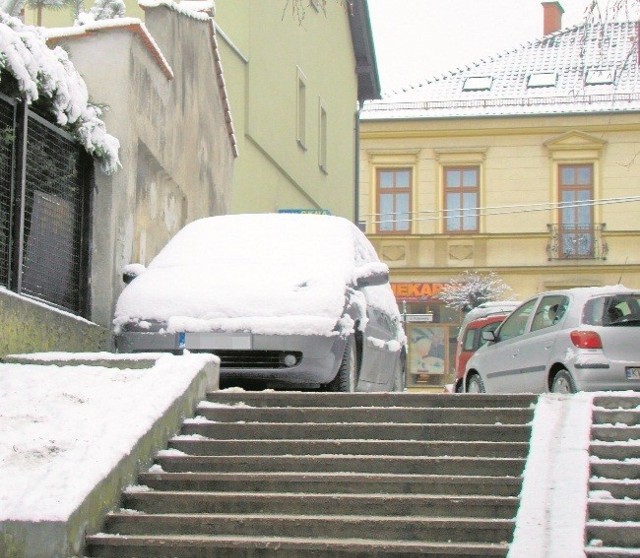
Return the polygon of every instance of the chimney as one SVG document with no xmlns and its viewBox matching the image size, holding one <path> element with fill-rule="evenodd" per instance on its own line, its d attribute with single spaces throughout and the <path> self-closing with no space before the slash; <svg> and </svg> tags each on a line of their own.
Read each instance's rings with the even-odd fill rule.
<svg viewBox="0 0 640 558">
<path fill-rule="evenodd" d="M 558 31 L 562 28 L 562 15 L 564 11 L 562 7 L 558 1 L 551 2 L 542 2 L 543 10 L 543 35 L 545 36 L 551 33 Z"/>
</svg>

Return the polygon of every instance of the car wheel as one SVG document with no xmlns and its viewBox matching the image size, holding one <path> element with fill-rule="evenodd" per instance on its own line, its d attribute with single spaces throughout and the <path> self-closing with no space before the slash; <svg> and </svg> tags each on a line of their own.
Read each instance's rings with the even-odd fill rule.
<svg viewBox="0 0 640 558">
<path fill-rule="evenodd" d="M 576 389 L 575 383 L 570 373 L 565 369 L 560 369 L 553 378 L 551 385 L 551 393 L 568 394 L 573 394 L 577 392 L 577 387 Z"/>
<path fill-rule="evenodd" d="M 455 393 L 462 393 L 464 392 L 463 387 L 463 381 L 462 379 L 458 381 L 457 381 L 455 385 Z"/>
<path fill-rule="evenodd" d="M 468 378 L 466 392 L 469 393 L 485 393 L 486 391 L 483 381 L 479 374 L 475 373 Z"/>
<path fill-rule="evenodd" d="M 340 367 L 336 376 L 327 386 L 329 391 L 338 392 L 354 392 L 356 387 L 358 367 L 357 350 L 355 339 L 351 336 L 348 340 Z"/>
</svg>

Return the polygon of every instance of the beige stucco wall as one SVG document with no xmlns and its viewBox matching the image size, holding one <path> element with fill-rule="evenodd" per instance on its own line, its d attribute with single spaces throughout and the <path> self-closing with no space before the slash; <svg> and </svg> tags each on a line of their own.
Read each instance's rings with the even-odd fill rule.
<svg viewBox="0 0 640 558">
<path fill-rule="evenodd" d="M 219 40 L 240 152 L 235 170 L 231 212 L 266 212 L 286 208 L 324 208 L 353 220 L 355 208 L 355 122 L 357 91 L 354 54 L 347 12 L 339 3 L 327 3 L 326 15 L 307 6 L 305 19 L 301 25 L 288 11 L 283 13 L 284 3 L 254 2 L 247 0 L 217 0 L 215 19 L 221 30 Z M 306 86 L 306 149 L 297 144 L 296 131 L 298 71 L 304 75 Z M 325 106 L 328 117 L 328 136 L 327 173 L 319 168 L 318 150 L 320 101 Z"/>
<path fill-rule="evenodd" d="M 92 320 L 103 326 L 110 327 L 115 302 L 124 285 L 121 280 L 121 267 L 132 262 L 147 263 L 184 224 L 198 218 L 228 212 L 234 160 L 233 150 L 225 120 L 213 56 L 210 22 L 189 17 L 163 6 L 148 10 L 146 25 L 175 75 L 171 80 L 162 70 L 152 51 L 129 29 L 109 29 L 86 37 L 63 40 L 63 45 L 86 82 L 93 100 L 108 105 L 109 109 L 104 118 L 107 128 L 120 142 L 121 169 L 109 177 L 97 170 L 93 210 L 94 217 L 91 268 Z"/>
<path fill-rule="evenodd" d="M 594 163 L 594 193 L 597 198 L 635 197 L 640 179 L 640 144 L 637 139 L 640 130 L 636 114 L 585 115 L 569 116 L 556 115 L 541 117 L 363 121 L 361 127 L 360 201 L 369 236 L 391 268 L 393 281 L 444 281 L 466 270 L 495 271 L 513 288 L 517 296 L 523 297 L 548 288 L 617 283 L 620 279 L 627 286 L 640 288 L 640 253 L 634 248 L 640 240 L 640 202 L 596 206 L 593 211 L 594 223 L 605 225 L 603 238 L 608 248 L 606 259 L 572 260 L 548 260 L 547 247 L 551 237 L 546 225 L 559 222 L 556 210 L 549 210 L 545 204 L 557 202 L 557 165 L 563 163 Z M 480 231 L 474 234 L 445 234 L 440 212 L 443 208 L 441 172 L 443 164 L 472 163 L 481 165 L 481 207 L 502 209 L 480 219 Z M 413 170 L 412 209 L 416 214 L 410 235 L 377 235 L 374 223 L 376 214 L 375 175 L 377 167 L 408 167 Z"/>
</svg>

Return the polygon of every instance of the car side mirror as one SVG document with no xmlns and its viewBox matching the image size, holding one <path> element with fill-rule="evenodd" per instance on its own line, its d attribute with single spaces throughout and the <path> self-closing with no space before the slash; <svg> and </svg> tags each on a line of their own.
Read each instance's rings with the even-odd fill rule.
<svg viewBox="0 0 640 558">
<path fill-rule="evenodd" d="M 124 267 L 122 271 L 122 281 L 126 284 L 130 283 L 137 277 L 143 273 L 146 269 L 144 265 L 137 263 L 129 264 Z"/>
<path fill-rule="evenodd" d="M 354 283 L 359 288 L 373 286 L 383 285 L 389 282 L 389 270 L 386 264 L 379 262 L 371 263 L 359 267 L 354 275 Z"/>
<path fill-rule="evenodd" d="M 486 330 L 488 331 L 483 331 L 481 335 L 482 340 L 486 342 L 496 342 L 498 339 L 498 337 L 494 331 Z"/>
</svg>

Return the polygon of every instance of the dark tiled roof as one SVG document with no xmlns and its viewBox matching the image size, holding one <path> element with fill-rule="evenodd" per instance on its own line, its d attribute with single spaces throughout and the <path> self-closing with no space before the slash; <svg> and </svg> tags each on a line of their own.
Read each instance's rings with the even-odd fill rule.
<svg viewBox="0 0 640 558">
<path fill-rule="evenodd" d="M 640 110 L 638 47 L 638 25 L 635 21 L 600 24 L 586 24 L 563 30 L 470 65 L 433 78 L 408 89 L 387 96 L 382 100 L 367 103 L 362 114 L 363 119 L 464 117 L 556 113 L 634 111 Z M 529 80 L 539 81 L 542 85 L 532 87 Z"/>
</svg>

